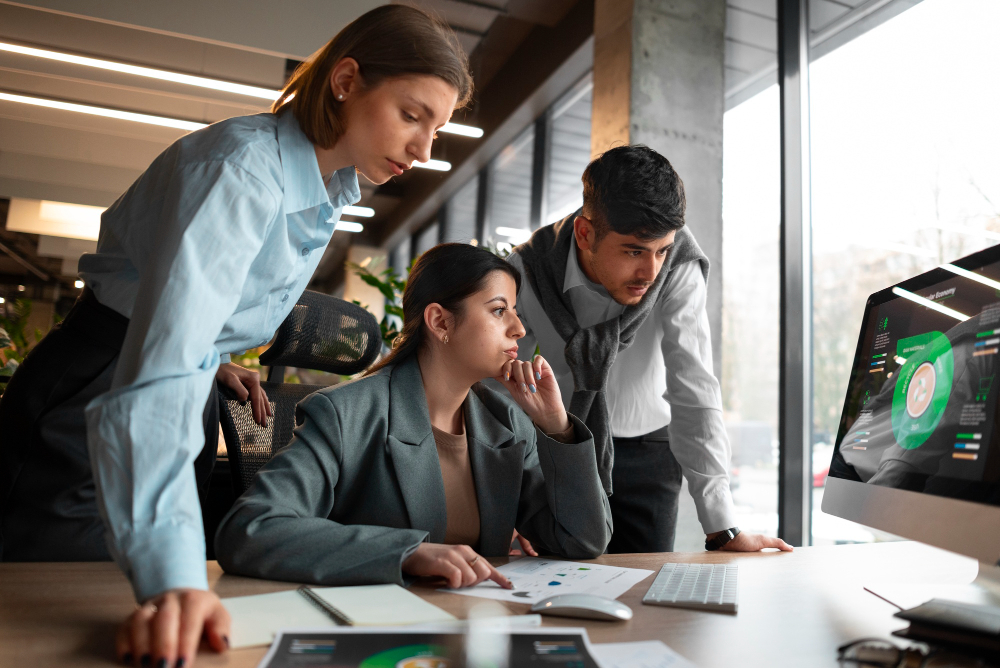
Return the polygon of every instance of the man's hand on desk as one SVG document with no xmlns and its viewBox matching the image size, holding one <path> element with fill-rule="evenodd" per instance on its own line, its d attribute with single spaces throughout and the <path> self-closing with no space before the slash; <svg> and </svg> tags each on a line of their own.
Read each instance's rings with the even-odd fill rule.
<svg viewBox="0 0 1000 668">
<path fill-rule="evenodd" d="M 742 533 L 742 532 L 719 549 L 721 551 L 750 552 L 755 552 L 767 548 L 776 548 L 782 551 L 793 551 L 793 548 L 781 539 L 757 534 Z M 717 533 L 707 534 L 706 538 L 710 540 L 722 532 L 715 532 Z"/>
<path fill-rule="evenodd" d="M 203 635 L 213 651 L 223 652 L 228 648 L 231 619 L 215 592 L 189 589 L 178 589 L 166 591 L 141 605 L 120 627 L 116 639 L 116 650 L 119 660 L 127 665 L 163 668 L 180 668 L 193 665 L 200 641 Z"/>
</svg>

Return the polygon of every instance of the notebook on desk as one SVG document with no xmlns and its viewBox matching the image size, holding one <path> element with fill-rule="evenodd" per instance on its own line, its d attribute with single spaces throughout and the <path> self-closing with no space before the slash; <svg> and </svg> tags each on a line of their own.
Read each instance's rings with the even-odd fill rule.
<svg viewBox="0 0 1000 668">
<path fill-rule="evenodd" d="M 455 617 L 399 586 L 392 584 L 348 587 L 310 588 L 308 592 L 292 590 L 260 595 L 223 599 L 222 602 L 232 617 L 231 648 L 239 648 L 271 644 L 278 630 L 289 628 L 333 628 L 341 625 L 362 626 L 403 625 L 455 621 Z"/>
</svg>

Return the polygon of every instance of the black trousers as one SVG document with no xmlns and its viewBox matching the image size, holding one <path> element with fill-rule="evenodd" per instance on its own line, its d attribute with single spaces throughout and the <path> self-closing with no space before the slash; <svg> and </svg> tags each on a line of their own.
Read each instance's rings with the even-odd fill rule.
<svg viewBox="0 0 1000 668">
<path fill-rule="evenodd" d="M 87 445 L 85 405 L 109 390 L 129 320 L 101 303 L 87 289 L 64 320 L 33 349 L 13 375 L 0 401 L 0 561 L 99 561 L 112 559 L 105 542 L 105 528 L 97 509 L 96 494 Z M 218 427 L 218 401 L 214 386 L 205 409 L 206 443 L 194 466 L 203 505 L 216 454 Z"/>
<path fill-rule="evenodd" d="M 609 499 L 614 527 L 613 536 L 607 548 L 607 553 L 632 553 L 669 552 L 673 550 L 682 477 L 681 467 L 670 450 L 669 440 L 664 436 L 665 429 L 651 434 L 632 438 L 614 438 L 614 463 L 612 475 L 613 493 Z"/>
</svg>

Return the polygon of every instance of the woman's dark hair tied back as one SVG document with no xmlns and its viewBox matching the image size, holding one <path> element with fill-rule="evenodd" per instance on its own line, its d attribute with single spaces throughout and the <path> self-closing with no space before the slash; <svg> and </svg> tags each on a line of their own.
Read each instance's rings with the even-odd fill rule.
<svg viewBox="0 0 1000 668">
<path fill-rule="evenodd" d="M 424 312 L 427 306 L 436 303 L 459 318 L 463 315 L 462 308 L 464 299 L 484 288 L 491 274 L 500 271 L 512 277 L 519 291 L 521 283 L 520 273 L 510 264 L 486 249 L 459 243 L 448 243 L 438 245 L 423 253 L 412 267 L 402 299 L 403 317 L 403 329 L 393 342 L 392 352 L 367 370 L 368 375 L 415 354 L 424 342 Z"/>
</svg>

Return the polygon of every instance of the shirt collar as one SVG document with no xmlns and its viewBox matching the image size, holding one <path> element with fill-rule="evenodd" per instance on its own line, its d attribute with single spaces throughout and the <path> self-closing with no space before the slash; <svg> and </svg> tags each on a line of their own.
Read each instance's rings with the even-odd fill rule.
<svg viewBox="0 0 1000 668">
<path fill-rule="evenodd" d="M 577 249 L 578 248 L 574 238 L 570 244 L 565 273 L 563 289 L 564 293 L 575 287 L 585 287 L 590 291 L 598 295 L 611 298 L 606 289 L 602 285 L 592 282 L 583 271 L 579 264 Z"/>
<path fill-rule="evenodd" d="M 349 166 L 336 171 L 332 176 L 328 185 L 324 186 L 313 145 L 303 133 L 295 116 L 290 111 L 278 115 L 277 138 L 282 166 L 284 186 L 284 214 L 289 214 L 321 206 L 325 219 L 329 222 L 333 217 L 334 210 L 360 201 L 360 191 L 355 166 Z"/>
</svg>

